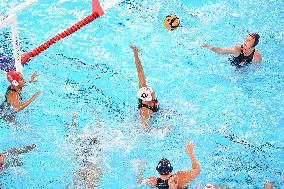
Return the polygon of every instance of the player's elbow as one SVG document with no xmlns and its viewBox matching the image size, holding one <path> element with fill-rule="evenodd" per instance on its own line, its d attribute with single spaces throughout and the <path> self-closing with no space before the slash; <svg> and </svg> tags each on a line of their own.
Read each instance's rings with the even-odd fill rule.
<svg viewBox="0 0 284 189">
<path fill-rule="evenodd" d="M 200 165 L 198 164 L 192 168 L 192 170 L 195 176 L 198 176 L 200 174 L 201 170 Z"/>
<path fill-rule="evenodd" d="M 16 113 L 20 111 L 21 110 L 20 106 L 12 106 L 12 110 Z"/>
</svg>

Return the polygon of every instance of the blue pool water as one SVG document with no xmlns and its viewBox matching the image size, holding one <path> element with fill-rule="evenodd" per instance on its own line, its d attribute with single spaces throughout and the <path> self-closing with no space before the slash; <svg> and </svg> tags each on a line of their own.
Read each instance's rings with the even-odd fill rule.
<svg viewBox="0 0 284 189">
<path fill-rule="evenodd" d="M 78 128 L 80 132 L 95 129 L 95 134 L 99 136 L 101 150 L 96 160 L 104 171 L 99 188 L 117 188 L 122 189 L 137 188 L 135 174 L 135 159 L 146 159 L 149 163 L 144 175 L 157 175 L 155 168 L 160 158 L 165 157 L 171 160 L 175 171 L 191 168 L 191 164 L 184 150 L 187 141 L 192 140 L 195 145 L 195 153 L 201 166 L 201 174 L 190 184 L 190 188 L 210 183 L 227 185 L 231 188 L 261 188 L 267 180 L 274 181 L 278 188 L 284 188 L 284 139 L 283 135 L 284 79 L 283 71 L 284 37 L 284 2 L 273 0 L 213 0 L 209 1 L 166 0 L 128 0 L 75 33 L 54 45 L 31 61 L 23 68 L 26 78 L 35 70 L 39 71 L 38 83 L 25 86 L 23 93 L 24 98 L 30 97 L 35 91 L 42 90 L 41 96 L 26 109 L 18 114 L 19 126 L 13 126 L 1 121 L 0 134 L 0 151 L 15 146 L 21 146 L 32 143 L 37 144 L 37 148 L 22 157 L 24 164 L 20 167 L 10 168 L 0 174 L 0 188 L 65 188 L 72 180 L 73 174 L 78 164 L 75 159 L 74 150 L 77 144 L 72 144 L 66 136 L 66 125 L 71 123 L 71 112 L 78 112 Z M 31 50 L 91 13 L 91 2 L 71 0 L 67 1 L 43 0 L 33 5 L 18 14 L 19 33 L 23 52 Z M 139 128 L 136 95 L 137 87 L 137 77 L 132 51 L 127 47 L 132 43 L 142 49 L 140 56 L 149 85 L 155 89 L 163 112 L 154 116 L 152 124 L 157 127 L 168 125 L 173 127 L 173 133 L 167 136 L 147 134 Z M 257 47 L 263 55 L 263 62 L 259 67 L 250 66 L 241 70 L 237 70 L 229 65 L 227 56 L 219 56 L 199 46 L 206 43 L 222 47 L 241 44 L 248 32 L 257 32 L 262 36 Z M 181 19 L 181 26 L 175 31 L 168 31 L 163 26 L 163 17 L 174 12 Z M 1 12 L 5 13 L 10 8 L 22 2 L 3 0 Z M 0 94 L 2 101 L 8 84 L 2 75 Z"/>
</svg>

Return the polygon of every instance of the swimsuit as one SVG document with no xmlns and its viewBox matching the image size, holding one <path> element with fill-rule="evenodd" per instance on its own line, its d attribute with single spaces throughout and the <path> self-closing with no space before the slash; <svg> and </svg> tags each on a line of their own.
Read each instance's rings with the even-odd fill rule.
<svg viewBox="0 0 284 189">
<path fill-rule="evenodd" d="M 6 92 L 5 96 L 5 100 L 0 106 L 0 110 L 2 111 L 6 110 L 6 111 L 10 109 L 10 111 L 14 112 L 11 107 L 11 105 L 8 101 L 8 96 L 11 91 L 13 91 L 19 94 L 20 98 L 21 101 L 22 99 L 22 98 L 19 92 L 14 89 L 11 89 L 11 86 L 9 86 Z"/>
<path fill-rule="evenodd" d="M 241 52 L 239 56 L 237 57 L 233 57 L 231 60 L 231 65 L 235 66 L 239 68 L 244 66 L 247 65 L 252 62 L 255 51 L 255 48 L 253 51 L 249 56 L 245 56 L 243 53 L 243 47 L 241 44 Z"/>
<path fill-rule="evenodd" d="M 4 164 L 0 164 L 0 170 L 5 168 L 5 165 Z"/>
<path fill-rule="evenodd" d="M 157 112 L 159 109 L 158 104 L 158 100 L 157 99 L 150 101 L 155 105 L 151 106 L 143 103 L 141 99 L 138 99 L 138 104 L 139 102 L 138 107 L 140 110 L 143 106 L 144 107 L 154 112 Z"/>
<path fill-rule="evenodd" d="M 22 98 L 19 92 L 14 89 L 13 88 L 12 90 L 10 85 L 7 89 L 7 90 L 5 94 L 5 100 L 0 106 L 0 110 L 1 114 L 6 114 L 4 115 L 13 114 L 15 113 L 12 107 L 11 108 L 11 104 L 8 101 L 8 96 L 11 91 L 13 91 L 19 94 L 20 98 L 21 101 L 22 99 Z"/>
<path fill-rule="evenodd" d="M 172 174 L 169 178 L 169 179 L 165 180 L 160 179 L 162 178 L 157 178 L 157 182 L 156 187 L 159 189 L 169 189 L 168 181 L 170 181 L 168 180 L 173 176 Z M 188 189 L 188 187 L 184 187 L 186 188 L 177 188 L 180 189 Z"/>
</svg>

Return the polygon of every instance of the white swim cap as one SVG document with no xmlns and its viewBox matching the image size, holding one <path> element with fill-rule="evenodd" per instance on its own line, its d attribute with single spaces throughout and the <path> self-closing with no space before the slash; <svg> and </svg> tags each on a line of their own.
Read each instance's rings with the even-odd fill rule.
<svg viewBox="0 0 284 189">
<path fill-rule="evenodd" d="M 144 87 L 140 88 L 137 92 L 137 98 L 138 98 L 144 101 L 150 101 L 154 98 L 152 97 L 153 89 L 150 87 Z"/>
<path fill-rule="evenodd" d="M 205 185 L 203 189 L 215 189 L 217 188 L 213 185 L 209 183 Z"/>
</svg>

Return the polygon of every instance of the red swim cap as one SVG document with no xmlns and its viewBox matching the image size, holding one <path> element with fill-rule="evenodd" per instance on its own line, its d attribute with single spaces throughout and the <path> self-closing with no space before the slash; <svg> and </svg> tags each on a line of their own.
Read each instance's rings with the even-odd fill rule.
<svg viewBox="0 0 284 189">
<path fill-rule="evenodd" d="M 7 73 L 7 80 L 12 84 L 10 85 L 17 86 L 19 85 L 19 82 L 21 74 L 20 72 L 12 71 L 11 71 Z"/>
</svg>

